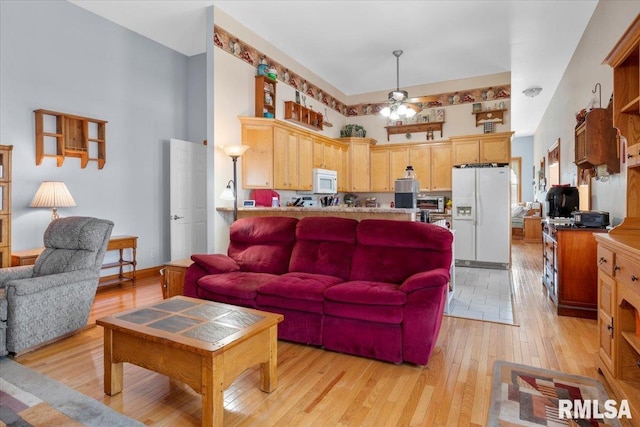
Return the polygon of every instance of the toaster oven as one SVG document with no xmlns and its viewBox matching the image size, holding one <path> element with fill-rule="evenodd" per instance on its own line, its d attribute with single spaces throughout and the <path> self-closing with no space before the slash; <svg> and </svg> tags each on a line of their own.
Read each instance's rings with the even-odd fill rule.
<svg viewBox="0 0 640 427">
<path fill-rule="evenodd" d="M 431 212 L 438 213 L 444 213 L 446 205 L 447 199 L 445 196 L 430 196 L 420 192 L 417 196 L 417 208 Z"/>
</svg>

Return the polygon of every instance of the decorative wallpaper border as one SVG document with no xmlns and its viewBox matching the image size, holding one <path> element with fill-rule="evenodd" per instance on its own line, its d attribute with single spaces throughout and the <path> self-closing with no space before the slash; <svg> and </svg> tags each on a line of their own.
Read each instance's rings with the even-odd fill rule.
<svg viewBox="0 0 640 427">
<path fill-rule="evenodd" d="M 364 103 L 348 106 L 332 96 L 324 92 L 316 85 L 304 79 L 294 72 L 268 57 L 263 53 L 217 25 L 214 25 L 213 41 L 215 46 L 257 68 L 261 64 L 266 64 L 271 68 L 275 68 L 277 73 L 277 79 L 306 95 L 311 97 L 345 116 L 358 116 L 378 114 L 383 107 L 387 105 L 386 101 L 375 103 Z M 462 104 L 488 101 L 510 99 L 511 89 L 510 85 L 489 87 L 410 98 L 410 101 L 424 108 L 443 107 Z"/>
</svg>

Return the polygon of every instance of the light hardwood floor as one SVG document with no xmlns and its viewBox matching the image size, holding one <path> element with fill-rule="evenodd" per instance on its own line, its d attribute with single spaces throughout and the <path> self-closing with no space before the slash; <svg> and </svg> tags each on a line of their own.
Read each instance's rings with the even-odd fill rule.
<svg viewBox="0 0 640 427">
<path fill-rule="evenodd" d="M 278 388 L 269 395 L 258 388 L 259 372 L 257 368 L 246 371 L 225 392 L 225 426 L 396 426 L 485 426 L 489 408 L 492 368 L 495 360 L 505 360 L 597 378 L 603 381 L 595 366 L 597 344 L 596 321 L 554 315 L 541 283 L 541 244 L 514 241 L 513 259 L 514 299 L 517 326 L 448 317 L 444 319 L 437 346 L 427 366 L 397 365 L 346 355 L 286 342 L 279 342 L 278 369 Z M 125 364 L 124 391 L 112 398 L 103 394 L 103 331 L 101 327 L 93 327 L 62 341 L 16 358 L 19 362 L 102 402 L 116 410 L 149 425 L 162 426 L 200 426 L 201 398 L 182 383 L 133 365 Z M 159 279 L 140 280 L 137 287 L 105 291 L 98 294 L 91 319 L 136 306 L 149 304 L 162 299 Z"/>
</svg>

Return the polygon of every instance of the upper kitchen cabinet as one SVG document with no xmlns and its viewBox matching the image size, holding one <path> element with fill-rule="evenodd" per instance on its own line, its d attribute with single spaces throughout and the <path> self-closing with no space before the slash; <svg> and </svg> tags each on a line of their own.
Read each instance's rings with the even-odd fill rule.
<svg viewBox="0 0 640 427">
<path fill-rule="evenodd" d="M 348 145 L 347 164 L 347 170 L 348 174 L 347 181 L 347 187 L 346 191 L 355 192 L 366 192 L 370 191 L 370 148 L 376 144 L 376 140 L 370 138 L 350 137 L 348 138 L 338 138 L 337 141 Z"/>
<path fill-rule="evenodd" d="M 628 156 L 634 156 L 640 142 L 640 15 L 638 15 L 630 26 L 616 44 L 603 62 L 613 67 L 613 124 L 627 141 L 626 145 L 629 150 Z M 640 169 L 634 161 L 633 164 L 627 163 L 627 217 L 640 217 Z"/>
<path fill-rule="evenodd" d="M 370 191 L 379 192 L 395 192 L 395 180 L 405 176 L 407 166 L 411 165 L 419 182 L 419 191 L 451 191 L 451 178 L 452 158 L 451 143 L 443 143 L 391 144 L 372 147 L 370 151 L 371 173 L 370 179 L 371 185 Z"/>
<path fill-rule="evenodd" d="M 620 169 L 620 165 L 617 147 L 617 141 L 616 130 L 613 126 L 612 115 L 613 103 L 606 109 L 596 108 L 587 113 L 583 121 L 575 128 L 575 164 L 580 168 L 592 168 L 602 165 L 606 165 L 608 173 L 619 173 Z"/>
<path fill-rule="evenodd" d="M 453 164 L 456 165 L 486 163 L 509 163 L 511 155 L 511 137 L 513 132 L 496 133 L 479 135 L 472 135 L 456 137 L 451 137 L 453 157 Z"/>
<path fill-rule="evenodd" d="M 371 183 L 370 191 L 379 192 L 391 192 L 395 191 L 395 180 L 404 177 L 405 173 L 406 167 L 411 164 L 409 158 L 409 146 L 399 146 L 395 145 L 377 146 L 371 148 L 370 157 L 371 164 L 370 185 Z"/>
<path fill-rule="evenodd" d="M 257 189 L 273 189 L 273 120 L 269 119 L 241 117 L 242 137 L 242 144 L 250 147 L 241 158 L 242 160 L 242 167 L 243 187 Z"/>
<path fill-rule="evenodd" d="M 419 182 L 419 191 L 451 191 L 452 187 L 452 146 L 450 142 L 442 143 L 420 144 L 410 146 L 409 154 L 410 156 L 410 162 L 413 167 Z"/>
<path fill-rule="evenodd" d="M 307 135 L 298 133 L 292 130 L 277 126 L 274 129 L 273 157 L 279 166 L 273 168 L 274 182 L 273 188 L 285 190 L 305 190 L 310 191 L 312 188 L 312 139 Z"/>
</svg>

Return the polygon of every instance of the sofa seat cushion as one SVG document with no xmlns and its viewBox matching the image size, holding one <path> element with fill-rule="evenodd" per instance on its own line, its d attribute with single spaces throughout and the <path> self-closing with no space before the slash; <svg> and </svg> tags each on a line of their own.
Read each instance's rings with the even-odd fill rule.
<svg viewBox="0 0 640 427">
<path fill-rule="evenodd" d="M 246 300 L 251 299 L 255 299 L 258 287 L 278 277 L 277 275 L 265 273 L 238 272 L 207 275 L 198 280 L 198 286 L 205 292 Z"/>
<path fill-rule="evenodd" d="M 317 313 L 323 313 L 324 292 L 328 288 L 344 281 L 339 278 L 320 274 L 302 273 L 296 273 L 288 273 L 281 276 L 260 286 L 258 290 L 257 305 L 262 306 L 278 307 L 310 312 Z"/>
<path fill-rule="evenodd" d="M 407 300 L 406 294 L 398 289 L 398 286 L 388 283 L 369 281 L 352 281 L 339 284 L 329 288 L 324 292 L 325 300 L 324 309 L 326 315 L 376 322 L 397 324 L 402 323 L 404 306 Z"/>
</svg>

